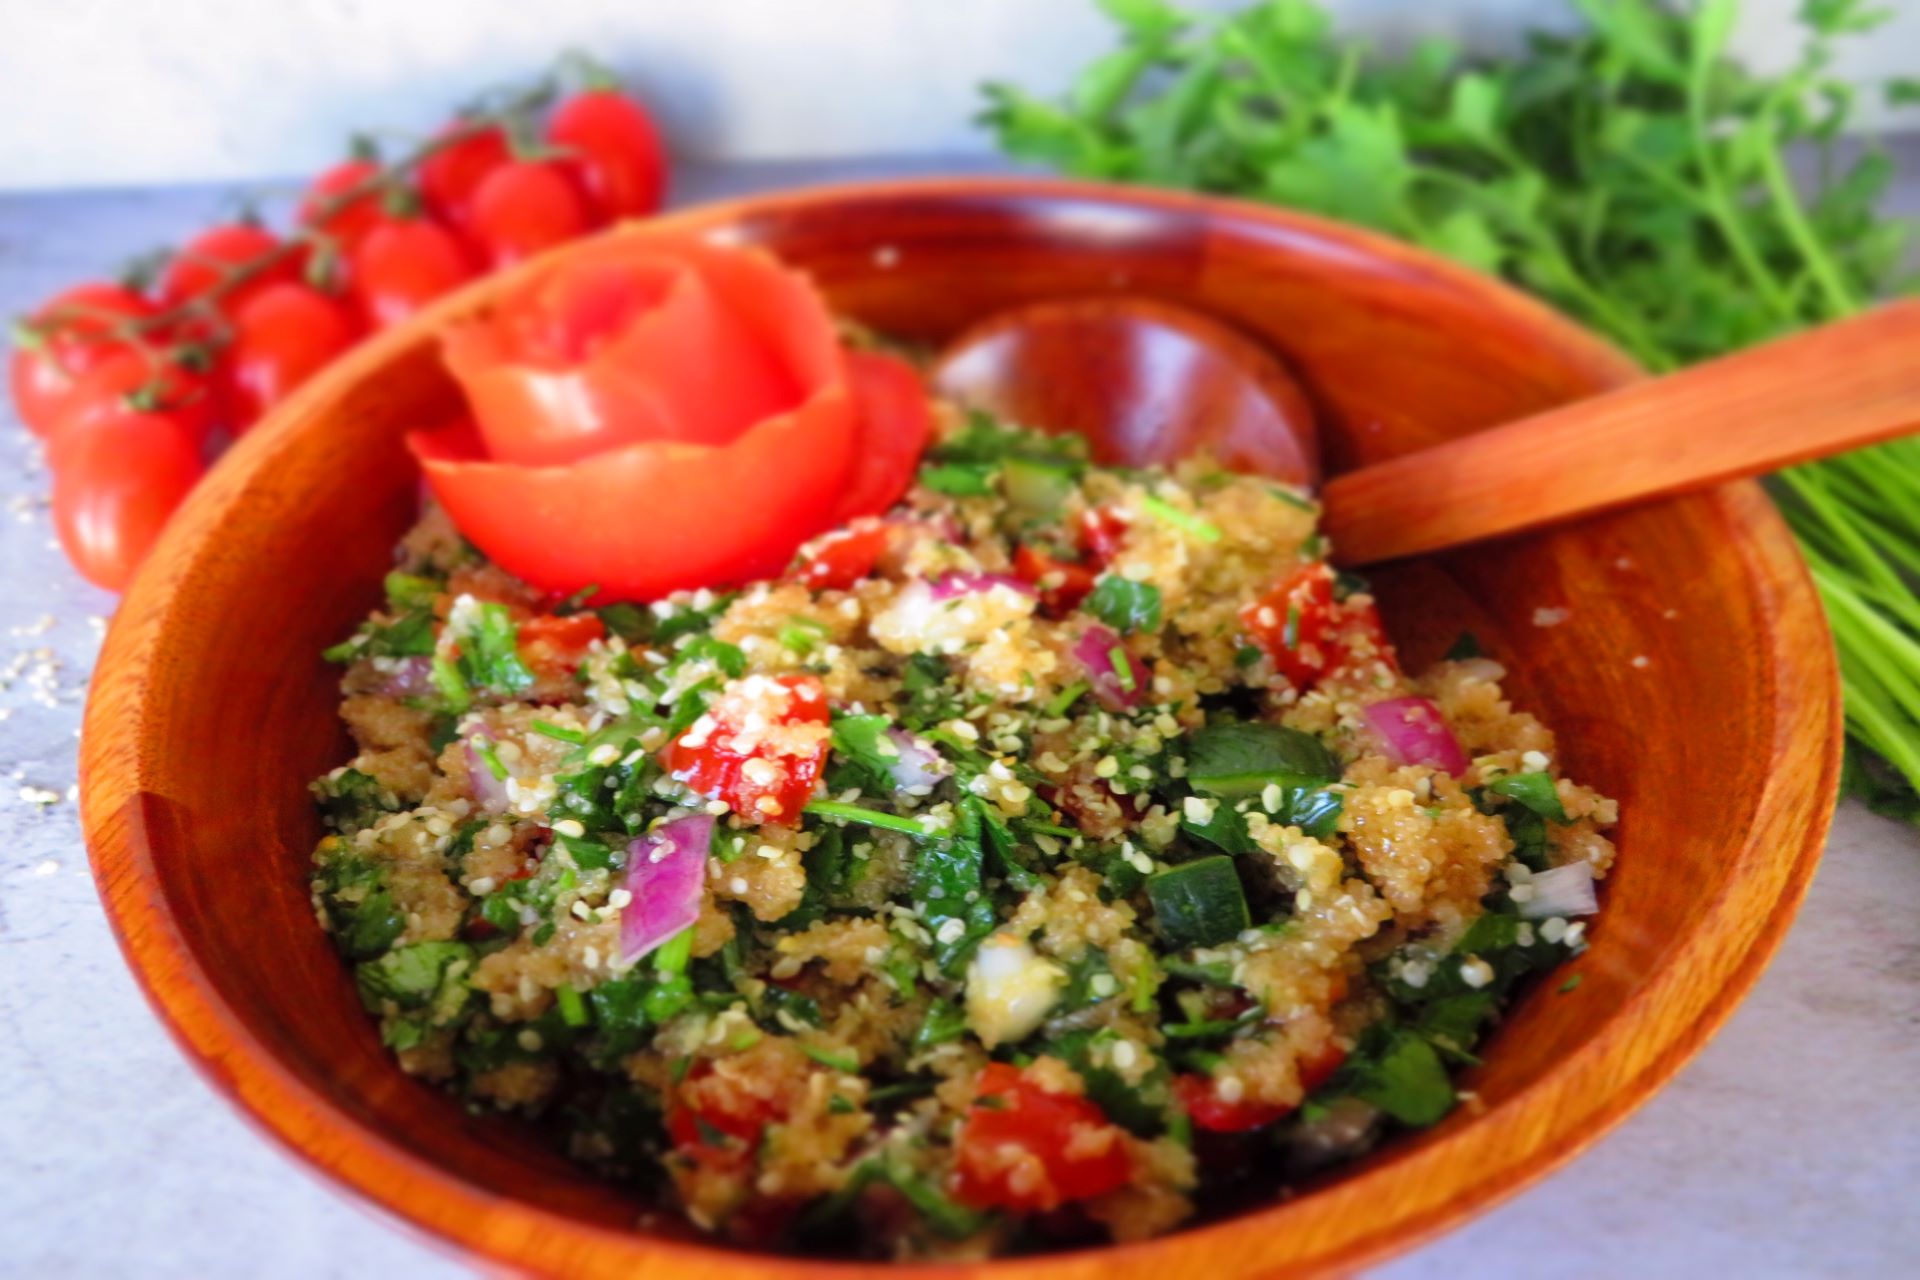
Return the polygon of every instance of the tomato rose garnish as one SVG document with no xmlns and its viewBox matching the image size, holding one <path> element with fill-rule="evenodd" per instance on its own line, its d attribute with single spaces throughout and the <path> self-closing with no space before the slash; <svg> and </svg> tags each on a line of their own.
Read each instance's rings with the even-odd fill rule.
<svg viewBox="0 0 1920 1280">
<path fill-rule="evenodd" d="M 977 1208 L 1004 1208 L 1022 1212 L 1049 1211 L 1066 1202 L 1104 1194 L 1129 1182 L 1132 1168 L 1123 1136 L 1095 1103 L 1076 1095 L 1053 1092 L 1011 1065 L 995 1062 L 980 1072 L 976 1102 L 969 1108 L 956 1140 L 954 1194 L 964 1203 Z"/>
<path fill-rule="evenodd" d="M 594 585 L 603 599 L 653 599 L 680 589 L 725 585 L 779 573 L 805 540 L 839 521 L 885 509 L 905 490 L 931 427 L 926 398 L 912 369 L 889 357 L 844 350 L 826 306 L 809 281 L 760 251 L 644 234 L 617 237 L 535 272 L 484 317 L 451 330 L 444 343 L 448 366 L 467 394 L 474 421 L 414 435 L 411 444 L 435 493 L 462 531 L 501 566 L 539 587 L 564 595 Z"/>
</svg>

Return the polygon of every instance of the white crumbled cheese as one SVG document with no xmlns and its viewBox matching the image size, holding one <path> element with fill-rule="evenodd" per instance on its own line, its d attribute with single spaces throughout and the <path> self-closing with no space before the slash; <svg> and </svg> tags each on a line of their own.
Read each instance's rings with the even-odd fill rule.
<svg viewBox="0 0 1920 1280">
<path fill-rule="evenodd" d="M 1060 966 L 1037 955 L 1024 939 L 1002 932 L 983 941 L 969 964 L 966 986 L 966 1012 L 968 1025 L 988 1049 L 1025 1038 L 1040 1026 L 1066 986 L 1069 977 Z"/>
<path fill-rule="evenodd" d="M 1475 988 L 1485 987 L 1493 981 L 1495 974 L 1491 965 L 1475 955 L 1462 962 L 1459 971 L 1461 979 L 1469 986 Z"/>
<path fill-rule="evenodd" d="M 583 823 L 576 819 L 562 819 L 552 824 L 552 829 L 556 834 L 576 839 L 584 837 L 586 833 Z"/>
<path fill-rule="evenodd" d="M 1539 935 L 1546 942 L 1556 944 L 1566 939 L 1569 931 L 1569 922 L 1563 917 L 1555 916 L 1547 919 L 1539 926 Z"/>
<path fill-rule="evenodd" d="M 1545 754 L 1537 750 L 1528 750 L 1521 755 L 1521 763 L 1525 771 L 1539 773 L 1547 771 L 1550 765 L 1550 758 Z"/>
<path fill-rule="evenodd" d="M 1241 1101 L 1246 1093 L 1244 1083 L 1237 1075 L 1223 1074 L 1216 1077 L 1214 1083 L 1214 1092 L 1223 1103 L 1232 1104 Z"/>
</svg>

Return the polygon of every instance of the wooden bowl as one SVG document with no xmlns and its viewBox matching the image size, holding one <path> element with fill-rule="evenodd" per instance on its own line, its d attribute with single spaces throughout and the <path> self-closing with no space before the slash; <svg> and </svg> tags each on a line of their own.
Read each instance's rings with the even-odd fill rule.
<svg viewBox="0 0 1920 1280">
<path fill-rule="evenodd" d="M 494 295 L 496 277 L 349 355 L 241 443 L 180 512 L 119 610 L 93 680 L 82 750 L 83 811 L 95 876 L 124 950 L 159 1013 L 206 1076 L 276 1138 L 317 1168 L 443 1242 L 505 1269 L 576 1276 L 841 1277 L 859 1268 L 740 1252 L 660 1222 L 636 1231 L 637 1203 L 576 1168 L 515 1122 L 469 1115 L 450 1097 L 402 1075 L 381 1045 L 307 899 L 308 858 L 319 832 L 305 783 L 349 752 L 336 718 L 336 673 L 317 656 L 377 600 L 393 542 L 414 514 L 417 485 L 401 432 L 440 419 L 457 401 L 438 364 L 434 331 Z M 1427 1133 L 1397 1141 L 1296 1196 L 1147 1243 L 963 1267 L 993 1277 L 1227 1277 L 1345 1271 L 1448 1228 L 1572 1157 L 1665 1082 L 1723 1020 L 1772 954 L 1815 867 L 1834 798 L 1840 739 L 1835 663 L 1813 589 L 1788 534 L 1757 487 L 1746 483 L 1377 573 L 1391 627 L 1416 669 L 1467 628 L 1512 669 L 1511 694 L 1557 729 L 1568 772 L 1621 800 L 1620 857 L 1570 993 L 1552 975 L 1523 997 L 1466 1083 L 1478 1099 Z M 1503 286 L 1379 237 L 1271 209 L 1150 191 L 1025 180 L 889 183 L 771 196 L 689 211 L 651 225 L 761 243 L 814 273 L 839 308 L 887 333 L 933 341 L 1012 303 L 1127 289 L 1210 311 L 1278 349 L 1303 376 L 1322 414 L 1329 471 L 1477 429 L 1635 376 L 1614 350 Z"/>
</svg>

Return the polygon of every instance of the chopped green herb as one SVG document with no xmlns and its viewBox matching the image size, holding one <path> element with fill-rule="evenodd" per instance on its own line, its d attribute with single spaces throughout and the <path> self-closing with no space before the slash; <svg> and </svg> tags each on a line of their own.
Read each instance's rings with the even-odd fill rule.
<svg viewBox="0 0 1920 1280">
<path fill-rule="evenodd" d="M 1543 772 L 1527 772 L 1506 775 L 1488 784 L 1487 790 L 1511 798 L 1529 810 L 1557 823 L 1564 824 L 1570 822 L 1551 776 Z"/>
<path fill-rule="evenodd" d="M 510 772 L 501 760 L 493 743 L 483 738 L 476 736 L 468 740 L 468 746 L 480 759 L 494 778 L 503 781 L 508 778 Z"/>
<path fill-rule="evenodd" d="M 802 1051 L 814 1061 L 844 1074 L 857 1075 L 860 1070 L 860 1063 L 857 1057 L 851 1053 L 837 1053 L 812 1045 L 802 1044 Z"/>
<path fill-rule="evenodd" d="M 1175 949 L 1216 945 L 1232 940 L 1251 925 L 1249 908 L 1232 858 L 1212 855 L 1154 873 L 1146 879 L 1146 889 L 1160 931 Z"/>
<path fill-rule="evenodd" d="M 570 985 L 562 984 L 554 989 L 555 997 L 563 1020 L 570 1026 L 579 1027 L 588 1025 L 591 1020 L 584 1000 L 580 993 Z"/>
<path fill-rule="evenodd" d="M 1180 509 L 1156 497 L 1150 495 L 1142 498 L 1141 505 L 1146 512 L 1196 538 L 1210 543 L 1219 541 L 1222 536 L 1220 529 L 1201 518 Z"/>
<path fill-rule="evenodd" d="M 559 726 L 548 721 L 536 719 L 531 722 L 531 729 L 535 732 L 552 739 L 576 745 L 583 745 L 587 740 L 587 736 L 584 732 Z"/>
<path fill-rule="evenodd" d="M 1162 624 L 1162 592 L 1152 584 L 1134 581 L 1113 573 L 1102 574 L 1094 589 L 1080 606 L 1121 634 L 1158 632 Z"/>
<path fill-rule="evenodd" d="M 1258 794 L 1268 785 L 1315 787 L 1338 780 L 1342 767 L 1325 745 L 1311 734 L 1276 724 L 1223 722 L 1204 726 L 1190 736 L 1186 750 L 1188 781 L 1196 790 L 1227 798 Z"/>
<path fill-rule="evenodd" d="M 1075 682 L 1059 692 L 1044 706 L 1044 713 L 1049 718 L 1057 718 L 1066 714 L 1091 687 L 1087 682 Z"/>
<path fill-rule="evenodd" d="M 993 493 L 992 479 L 998 468 L 983 464 L 960 464 L 930 463 L 919 468 L 918 483 L 923 487 L 933 491 L 959 497 L 986 496 Z"/>
<path fill-rule="evenodd" d="M 1115 645 L 1108 652 L 1107 656 L 1114 675 L 1122 690 L 1131 693 L 1137 689 L 1137 681 L 1133 669 L 1131 660 L 1124 646 Z"/>
<path fill-rule="evenodd" d="M 1462 661 L 1482 657 L 1484 651 L 1477 637 L 1470 631 L 1462 631 L 1443 656 L 1445 661 Z"/>
<path fill-rule="evenodd" d="M 1578 988 L 1583 980 L 1583 974 L 1575 973 L 1568 976 L 1557 989 L 1562 994 L 1570 992 Z"/>
<path fill-rule="evenodd" d="M 430 667 L 430 678 L 450 710 L 456 715 L 468 709 L 472 701 L 471 692 L 466 679 L 456 664 L 446 656 L 435 654 Z"/>
<path fill-rule="evenodd" d="M 901 832 L 923 840 L 940 839 L 940 832 L 929 831 L 927 827 L 913 819 L 841 802 L 817 800 L 806 805 L 804 812 L 822 817 L 833 818 Z"/>
</svg>

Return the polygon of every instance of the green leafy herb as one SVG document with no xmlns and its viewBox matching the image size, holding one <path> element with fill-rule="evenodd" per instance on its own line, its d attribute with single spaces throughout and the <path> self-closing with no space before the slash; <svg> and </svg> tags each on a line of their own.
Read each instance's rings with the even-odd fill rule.
<svg viewBox="0 0 1920 1280">
<path fill-rule="evenodd" d="M 1148 496 L 1141 501 L 1142 508 L 1150 515 L 1204 542 L 1218 542 L 1222 536 L 1220 529 L 1199 517 L 1184 511 L 1156 497 Z"/>
<path fill-rule="evenodd" d="M 510 696 L 524 691 L 533 685 L 533 675 L 518 655 L 518 627 L 505 605 L 488 602 L 475 605 L 471 618 L 461 632 L 461 653 L 457 665 L 468 686 Z"/>
<path fill-rule="evenodd" d="M 1439 1053 L 1426 1039 L 1412 1030 L 1376 1025 L 1363 1037 L 1360 1047 L 1343 1068 L 1343 1074 L 1352 1073 L 1351 1092 L 1404 1124 L 1423 1127 L 1439 1122 L 1451 1109 L 1457 1097 Z"/>
<path fill-rule="evenodd" d="M 544 720 L 537 719 L 532 721 L 530 727 L 535 732 L 552 739 L 576 745 L 583 745 L 587 740 L 587 734 L 581 731 L 563 727 Z"/>
<path fill-rule="evenodd" d="M 1175 949 L 1215 945 L 1230 941 L 1251 925 L 1250 911 L 1232 858 L 1214 854 L 1147 876 L 1145 888 L 1161 933 Z"/>
<path fill-rule="evenodd" d="M 346 768 L 315 781 L 310 787 L 327 826 L 346 835 L 372 825 L 385 815 L 399 811 L 402 807 L 398 797 L 368 774 L 352 768 Z"/>
<path fill-rule="evenodd" d="M 1287 787 L 1315 787 L 1338 780 L 1342 768 L 1327 747 L 1311 734 L 1274 724 L 1225 722 L 1205 726 L 1191 734 L 1186 748 L 1188 780 L 1195 790 L 1230 798 L 1261 793 L 1269 783 Z"/>
<path fill-rule="evenodd" d="M 1487 790 L 1510 798 L 1534 813 L 1558 823 L 1564 824 L 1570 822 L 1551 776 L 1543 772 L 1525 772 L 1506 775 L 1488 784 Z"/>
<path fill-rule="evenodd" d="M 993 478 L 998 469 L 984 464 L 930 463 L 922 466 L 918 475 L 918 483 L 923 487 L 933 491 L 959 497 L 985 496 L 993 493 Z"/>
<path fill-rule="evenodd" d="M 916 1051 L 959 1039 L 967 1027 L 964 1011 L 957 1003 L 937 997 L 930 1005 L 922 1022 L 912 1038 L 912 1048 Z"/>
<path fill-rule="evenodd" d="M 1162 623 L 1162 594 L 1156 586 L 1109 573 L 1102 575 L 1094 589 L 1086 598 L 1081 607 L 1123 635 L 1139 632 L 1150 633 L 1159 631 Z"/>
<path fill-rule="evenodd" d="M 1197 189 L 1286 205 L 1376 228 L 1521 284 L 1612 339 L 1654 372 L 1668 370 L 1861 310 L 1880 298 L 1911 291 L 1907 225 L 1878 212 L 1894 173 L 1886 152 L 1846 135 L 1857 92 L 1835 69 L 1835 42 L 1872 30 L 1894 10 L 1865 0 L 1811 0 L 1798 9 L 1807 33 L 1795 56 L 1762 74 L 1728 58 L 1734 0 L 1583 0 L 1574 30 L 1532 33 L 1516 55 L 1468 59 L 1448 42 L 1427 39 L 1389 56 L 1342 38 L 1312 0 L 1274 0 L 1204 17 L 1161 0 L 1109 0 L 1102 7 L 1120 29 L 1121 48 L 1094 60 L 1060 102 L 1004 85 L 989 86 L 985 119 L 1009 153 L 1081 176 Z M 1851 749 L 1844 785 L 1886 810 L 1920 822 L 1920 484 L 1920 440 L 1904 440 L 1781 472 L 1772 488 L 1810 561 L 1841 653 Z M 1914 96 L 1911 80 L 1890 84 L 1891 96 Z"/>
</svg>

